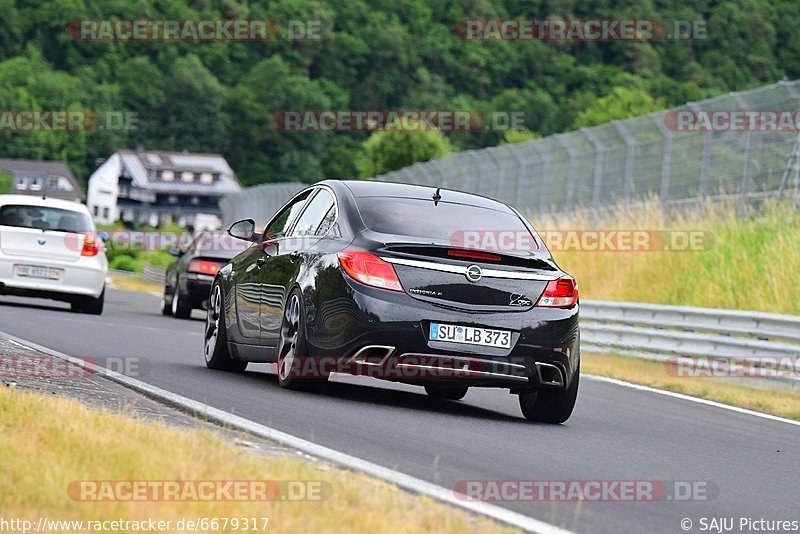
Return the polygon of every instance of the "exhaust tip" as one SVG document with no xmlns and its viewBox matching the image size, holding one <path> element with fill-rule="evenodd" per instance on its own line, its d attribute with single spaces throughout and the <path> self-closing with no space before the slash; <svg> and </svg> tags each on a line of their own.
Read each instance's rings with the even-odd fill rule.
<svg viewBox="0 0 800 534">
<path fill-rule="evenodd" d="M 349 363 L 353 364 L 372 365 L 376 366 L 384 364 L 387 359 L 391 356 L 395 349 L 395 346 L 379 345 L 368 345 L 357 350 L 349 360 Z"/>
<path fill-rule="evenodd" d="M 563 387 L 565 383 L 564 376 L 560 367 L 556 365 L 547 363 L 537 362 L 536 367 L 540 383 L 543 385 L 559 387 Z"/>
</svg>

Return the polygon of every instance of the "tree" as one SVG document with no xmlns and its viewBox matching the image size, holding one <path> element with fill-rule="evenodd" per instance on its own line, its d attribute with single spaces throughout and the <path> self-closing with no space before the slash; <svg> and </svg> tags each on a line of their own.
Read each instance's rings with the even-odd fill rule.
<svg viewBox="0 0 800 534">
<path fill-rule="evenodd" d="M 575 128 L 599 125 L 610 121 L 629 118 L 664 109 L 664 102 L 660 99 L 653 99 L 646 91 L 623 88 L 616 88 L 609 94 L 596 100 L 594 104 L 579 114 L 573 126 Z"/>
<path fill-rule="evenodd" d="M 446 137 L 438 130 L 426 130 L 421 128 L 418 123 L 409 122 L 406 128 L 402 130 L 399 122 L 395 122 L 384 130 L 373 133 L 363 144 L 363 153 L 358 163 L 359 172 L 362 178 L 369 178 L 408 166 L 415 163 L 443 157 L 452 152 L 452 146 Z"/>
</svg>

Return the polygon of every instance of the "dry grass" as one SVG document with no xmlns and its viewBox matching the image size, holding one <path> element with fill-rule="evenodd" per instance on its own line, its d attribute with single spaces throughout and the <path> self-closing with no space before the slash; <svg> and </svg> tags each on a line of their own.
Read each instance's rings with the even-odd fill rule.
<svg viewBox="0 0 800 534">
<path fill-rule="evenodd" d="M 159 293 L 163 293 L 163 286 L 149 282 L 137 277 L 136 278 L 120 276 L 114 276 L 112 275 L 108 277 L 110 280 L 109 287 L 116 289 L 128 291 L 154 292 Z"/>
<path fill-rule="evenodd" d="M 800 215 L 789 206 L 766 205 L 759 215 L 737 216 L 737 205 L 709 205 L 702 210 L 684 214 L 674 214 L 667 218 L 657 202 L 649 202 L 632 208 L 626 213 L 623 208 L 593 221 L 586 216 L 543 217 L 534 221 L 537 228 L 551 230 L 621 229 L 630 230 L 701 230 L 709 232 L 710 243 L 704 250 L 624 252 L 604 251 L 552 251 L 561 268 L 577 277 L 583 298 L 672 304 L 800 314 L 800 299 L 797 292 L 797 278 L 800 271 Z"/>
<path fill-rule="evenodd" d="M 91 410 L 71 400 L 0 389 L 0 456 L 4 459 L 0 485 L 0 516 L 36 520 L 42 516 L 54 519 L 97 520 L 192 519 L 202 517 L 269 517 L 268 530 L 276 532 L 494 532 L 509 531 L 490 521 L 416 495 L 409 494 L 385 483 L 360 475 L 291 457 L 263 457 L 254 455 L 227 443 L 216 433 L 206 430 L 177 430 L 158 423 L 149 424 L 107 412 Z M 332 496 L 326 501 L 279 502 L 78 502 L 71 500 L 67 493 L 68 484 L 76 480 L 288 480 L 321 481 L 332 484 Z"/>
<path fill-rule="evenodd" d="M 606 353 L 582 353 L 581 366 L 583 372 L 624 380 L 635 383 L 746 408 L 800 421 L 800 397 L 795 393 L 757 389 L 718 378 L 704 378 L 676 376 L 665 363 Z"/>
</svg>

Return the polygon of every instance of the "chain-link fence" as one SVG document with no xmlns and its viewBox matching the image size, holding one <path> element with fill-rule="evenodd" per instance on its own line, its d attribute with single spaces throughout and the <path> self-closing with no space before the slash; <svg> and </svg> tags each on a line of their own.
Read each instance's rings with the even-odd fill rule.
<svg viewBox="0 0 800 534">
<path fill-rule="evenodd" d="M 666 206 L 700 201 L 739 197 L 744 201 L 787 193 L 798 194 L 800 165 L 797 124 L 773 128 L 761 123 L 753 127 L 723 128 L 695 131 L 677 127 L 676 119 L 678 112 L 692 112 L 690 116 L 711 112 L 725 116 L 728 111 L 774 111 L 779 116 L 793 110 L 800 111 L 800 80 L 783 82 L 744 92 L 732 93 L 673 109 L 522 143 L 456 153 L 441 159 L 420 163 L 376 177 L 376 180 L 427 185 L 471 192 L 495 198 L 515 206 L 530 216 L 542 212 L 568 212 L 585 209 L 595 209 L 656 197 Z M 227 199 L 223 206 L 227 221 L 243 215 L 245 207 L 252 208 L 251 214 L 269 215 L 265 207 L 279 207 L 272 200 L 281 195 L 284 201 L 295 191 L 288 191 L 286 183 L 250 188 Z M 729 121 L 737 120 L 728 113 Z"/>
</svg>

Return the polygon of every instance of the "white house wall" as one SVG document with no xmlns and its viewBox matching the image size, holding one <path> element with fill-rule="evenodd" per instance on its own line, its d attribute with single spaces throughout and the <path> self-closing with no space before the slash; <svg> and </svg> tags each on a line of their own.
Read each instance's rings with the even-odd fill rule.
<svg viewBox="0 0 800 534">
<path fill-rule="evenodd" d="M 118 197 L 118 182 L 122 169 L 122 163 L 119 155 L 115 152 L 91 175 L 88 181 L 87 205 L 96 222 L 105 223 L 110 223 L 120 219 L 117 205 Z"/>
</svg>

